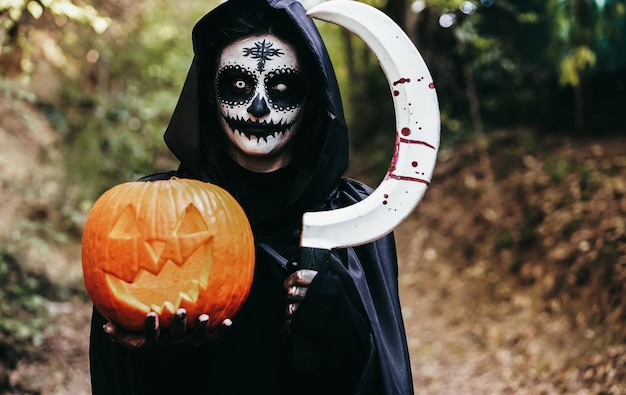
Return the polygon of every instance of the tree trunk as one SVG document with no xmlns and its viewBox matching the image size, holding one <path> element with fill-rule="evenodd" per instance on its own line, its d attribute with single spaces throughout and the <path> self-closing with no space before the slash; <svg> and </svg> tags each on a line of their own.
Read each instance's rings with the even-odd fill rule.
<svg viewBox="0 0 626 395">
<path fill-rule="evenodd" d="M 384 12 L 393 20 L 406 32 L 408 32 L 407 25 L 407 12 L 408 6 L 406 0 L 388 0 L 387 3 L 383 9 L 383 13 Z"/>
<path fill-rule="evenodd" d="M 573 87 L 574 93 L 574 125 L 575 131 L 579 133 L 583 132 L 584 124 L 584 109 L 582 81 L 579 84 Z"/>
<path fill-rule="evenodd" d="M 479 151 L 480 162 L 484 173 L 486 188 L 485 193 L 491 202 L 492 210 L 483 212 L 483 216 L 492 223 L 503 220 L 504 216 L 503 208 L 500 191 L 495 179 L 488 148 L 488 139 L 485 133 L 480 108 L 480 102 L 477 93 L 473 73 L 473 69 L 468 60 L 463 65 L 463 74 L 466 88 L 466 92 L 473 128 L 477 138 L 477 143 Z"/>
</svg>

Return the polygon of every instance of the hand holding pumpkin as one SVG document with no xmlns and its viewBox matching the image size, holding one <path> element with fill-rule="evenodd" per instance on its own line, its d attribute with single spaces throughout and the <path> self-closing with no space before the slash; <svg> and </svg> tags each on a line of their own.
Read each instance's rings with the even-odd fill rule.
<svg viewBox="0 0 626 395">
<path fill-rule="evenodd" d="M 189 345 L 197 346 L 217 339 L 226 330 L 232 325 L 232 321 L 228 318 L 222 321 L 220 325 L 212 329 L 210 327 L 210 317 L 206 314 L 202 314 L 198 317 L 192 330 L 187 327 L 187 314 L 186 310 L 181 308 L 175 314 L 170 323 L 170 329 L 162 334 L 158 314 L 151 312 L 145 318 L 145 332 L 135 332 L 129 331 L 109 321 L 103 327 L 104 332 L 109 336 L 111 340 L 120 344 L 130 349 L 138 349 L 147 346 L 155 346 L 174 345 L 183 343 Z"/>
</svg>

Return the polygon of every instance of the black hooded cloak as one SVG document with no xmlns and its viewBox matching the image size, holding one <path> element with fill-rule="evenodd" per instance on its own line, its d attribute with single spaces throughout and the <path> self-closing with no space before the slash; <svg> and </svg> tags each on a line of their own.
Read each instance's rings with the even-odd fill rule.
<svg viewBox="0 0 626 395">
<path fill-rule="evenodd" d="M 218 394 L 231 395 L 272 394 L 338 394 L 411 395 L 413 390 L 409 359 L 397 288 L 397 259 L 393 234 L 359 247 L 333 250 L 329 264 L 319 272 L 291 323 L 291 333 L 284 329 L 286 301 L 282 282 L 294 270 L 289 263 L 298 259 L 302 212 L 340 208 L 364 199 L 372 190 L 357 181 L 341 178 L 348 165 L 348 137 L 339 92 L 332 65 L 317 29 L 296 0 L 230 0 L 208 13 L 193 29 L 194 58 L 177 105 L 165 134 L 165 142 L 181 164 L 176 171 L 148 176 L 142 180 L 168 179 L 172 176 L 194 178 L 218 184 L 236 197 L 248 215 L 255 237 L 257 261 L 251 293 L 240 311 L 233 319 L 233 324 L 217 341 L 199 346 L 177 346 L 129 350 L 109 340 L 102 329 L 105 319 L 94 309 L 90 346 L 90 364 L 93 393 L 97 395 L 126 394 Z M 289 166 L 271 173 L 254 173 L 240 167 L 223 153 L 223 132 L 217 127 L 215 106 L 211 97 L 216 55 L 226 43 L 217 32 L 237 14 L 253 10 L 264 20 L 269 12 L 285 19 L 276 29 L 294 29 L 300 58 L 308 70 L 310 96 L 304 122 L 296 137 L 294 158 Z M 302 338 L 309 348 L 293 347 Z"/>
</svg>

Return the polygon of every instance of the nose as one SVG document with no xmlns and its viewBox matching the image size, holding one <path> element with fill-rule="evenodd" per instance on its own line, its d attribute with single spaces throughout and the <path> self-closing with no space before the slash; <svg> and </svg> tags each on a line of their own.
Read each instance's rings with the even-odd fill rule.
<svg viewBox="0 0 626 395">
<path fill-rule="evenodd" d="M 270 110 L 265 99 L 261 94 L 257 94 L 257 95 L 247 109 L 249 113 L 258 118 L 259 118 L 270 113 Z"/>
</svg>

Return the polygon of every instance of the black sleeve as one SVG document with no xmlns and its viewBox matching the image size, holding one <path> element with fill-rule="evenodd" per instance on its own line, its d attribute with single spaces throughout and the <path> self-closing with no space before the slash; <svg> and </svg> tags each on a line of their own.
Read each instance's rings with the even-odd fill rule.
<svg viewBox="0 0 626 395">
<path fill-rule="evenodd" d="M 92 320 L 90 343 L 90 366 L 92 390 L 92 395 L 147 395 L 170 394 L 202 394 L 206 390 L 207 384 L 210 380 L 206 379 L 209 364 L 206 360 L 206 349 L 202 347 L 191 348 L 184 344 L 169 347 L 165 346 L 157 348 L 144 348 L 136 350 L 130 350 L 121 345 L 110 340 L 101 327 L 106 321 L 94 308 Z"/>
<path fill-rule="evenodd" d="M 127 355 L 129 351 L 111 341 L 105 333 L 102 327 L 106 321 L 94 307 L 91 325 L 90 344 L 89 355 L 92 391 L 92 395 L 131 394 L 128 383 L 128 375 L 124 373 L 128 360 Z"/>
<path fill-rule="evenodd" d="M 301 369 L 319 373 L 321 377 L 335 377 L 335 383 L 342 388 L 333 388 L 340 393 L 351 393 L 360 377 L 367 362 L 373 353 L 371 349 L 370 332 L 368 322 L 361 310 L 351 301 L 338 276 L 327 267 L 318 273 L 310 286 L 306 297 L 294 315 L 291 326 L 294 334 L 294 355 L 296 364 L 301 360 L 305 362 Z M 302 357 L 298 358 L 298 353 L 302 353 Z"/>
</svg>

